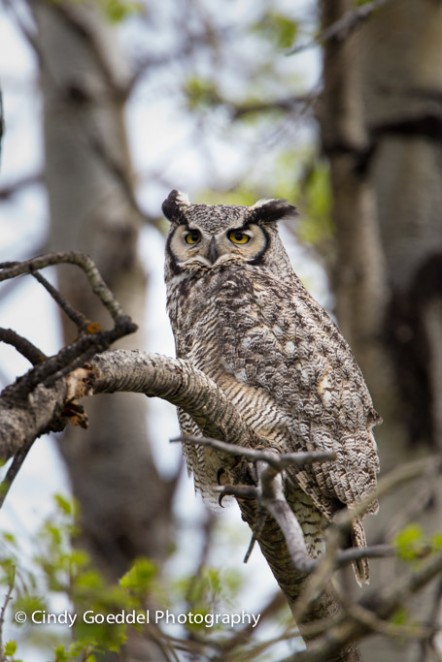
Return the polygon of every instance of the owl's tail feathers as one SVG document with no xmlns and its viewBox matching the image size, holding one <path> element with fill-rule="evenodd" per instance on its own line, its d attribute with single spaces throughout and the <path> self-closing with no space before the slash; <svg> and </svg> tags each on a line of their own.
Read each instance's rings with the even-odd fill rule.
<svg viewBox="0 0 442 662">
<path fill-rule="evenodd" d="M 351 538 L 352 546 L 358 548 L 362 548 L 366 547 L 366 540 L 365 531 L 361 520 L 358 518 L 352 521 Z M 369 566 L 367 558 L 362 558 L 353 562 L 353 567 L 357 583 L 361 586 L 369 583 Z"/>
</svg>

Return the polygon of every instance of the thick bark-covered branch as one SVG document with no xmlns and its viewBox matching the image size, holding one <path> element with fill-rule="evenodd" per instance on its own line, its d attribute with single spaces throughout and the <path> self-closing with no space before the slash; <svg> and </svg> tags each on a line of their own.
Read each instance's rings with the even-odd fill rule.
<svg viewBox="0 0 442 662">
<path fill-rule="evenodd" d="M 246 441 L 247 445 L 253 447 L 259 444 L 264 445 L 265 441 L 249 430 L 242 420 L 234 407 L 213 380 L 184 360 L 136 351 L 117 350 L 97 355 L 91 363 L 93 371 L 93 390 L 97 393 L 120 391 L 133 391 L 145 393 L 148 397 L 160 397 L 185 410 L 194 418 L 206 436 L 220 438 L 235 444 L 242 444 Z"/>
<path fill-rule="evenodd" d="M 11 403 L 8 397 L 0 396 L 0 457 L 5 460 L 18 452 L 26 445 L 44 433 L 54 429 L 62 429 L 67 420 L 63 424 L 60 419 L 67 397 L 67 385 L 65 379 L 60 379 L 50 387 L 39 385 L 28 395 L 26 401 Z"/>
<path fill-rule="evenodd" d="M 125 391 L 143 393 L 150 397 L 160 397 L 184 409 L 192 415 L 207 435 L 228 440 L 234 443 L 246 442 L 252 446 L 265 443 L 246 427 L 233 406 L 213 381 L 186 361 L 133 350 L 115 350 L 95 356 L 86 369 L 78 369 L 66 379 L 60 379 L 49 388 L 40 385 L 35 388 L 24 403 L 13 405 L 8 398 L 0 399 L 0 455 L 6 458 L 18 451 L 26 440 L 37 437 L 55 426 L 59 428 L 68 422 L 62 417 L 64 406 L 84 395 Z"/>
</svg>

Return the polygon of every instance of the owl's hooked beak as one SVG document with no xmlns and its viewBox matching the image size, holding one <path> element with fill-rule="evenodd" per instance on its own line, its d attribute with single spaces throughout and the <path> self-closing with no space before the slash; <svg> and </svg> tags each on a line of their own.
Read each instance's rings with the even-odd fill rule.
<svg viewBox="0 0 442 662">
<path fill-rule="evenodd" d="M 210 241 L 208 253 L 208 258 L 212 265 L 216 262 L 219 257 L 219 253 L 217 247 L 215 237 L 212 237 L 211 241 Z"/>
</svg>

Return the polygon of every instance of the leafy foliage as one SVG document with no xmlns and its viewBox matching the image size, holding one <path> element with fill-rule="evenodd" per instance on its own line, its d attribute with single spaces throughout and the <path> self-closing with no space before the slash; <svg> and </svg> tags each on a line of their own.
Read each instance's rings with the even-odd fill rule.
<svg viewBox="0 0 442 662">
<path fill-rule="evenodd" d="M 252 28 L 257 33 L 275 44 L 278 49 L 287 49 L 292 46 L 297 36 L 298 28 L 298 22 L 283 13 L 268 10 Z"/>
<path fill-rule="evenodd" d="M 20 559 L 20 550 L 14 537 L 8 533 L 2 533 L 3 545 L 9 552 L 3 551 L 0 560 L 1 573 L 0 582 L 14 592 L 10 616 L 23 614 L 17 623 L 24 622 L 21 627 L 29 629 L 31 623 L 45 623 L 56 595 L 62 596 L 66 603 L 65 613 L 85 614 L 90 613 L 90 618 L 77 618 L 73 629 L 75 641 L 71 644 L 58 643 L 54 649 L 55 660 L 59 662 L 77 659 L 80 654 L 83 660 L 93 662 L 95 652 L 102 651 L 118 652 L 127 639 L 128 624 L 118 622 L 114 616 L 126 610 L 145 611 L 147 596 L 153 592 L 156 574 L 156 566 L 149 559 L 138 559 L 130 570 L 118 583 L 109 585 L 97 570 L 93 569 L 88 556 L 83 550 L 71 548 L 71 540 L 76 534 L 75 516 L 77 508 L 61 495 L 55 495 L 56 514 L 44 522 L 36 538 L 37 553 L 33 557 L 34 567 L 33 571 L 23 569 Z M 8 660 L 14 660 L 18 644 L 14 641 L 9 641 L 3 646 L 2 655 Z"/>
<path fill-rule="evenodd" d="M 442 532 L 437 532 L 429 536 L 425 534 L 420 526 L 416 524 L 410 524 L 397 534 L 394 543 L 398 557 L 402 560 L 409 563 L 415 563 L 429 556 L 442 550 Z"/>
<path fill-rule="evenodd" d="M 55 511 L 42 525 L 35 537 L 35 551 L 31 560 L 31 569 L 26 566 L 20 546 L 12 534 L 5 532 L 1 535 L 0 584 L 6 588 L 6 597 L 2 607 L 5 617 L 3 623 L 8 625 L 8 639 L 0 648 L 0 658 L 6 662 L 20 662 L 17 655 L 25 639 L 35 647 L 44 647 L 45 652 L 51 650 L 51 662 L 72 662 L 79 659 L 85 662 L 93 662 L 106 652 L 119 653 L 127 640 L 131 629 L 145 633 L 144 626 L 154 621 L 156 612 L 187 615 L 192 617 L 179 622 L 174 631 L 175 644 L 182 636 L 182 648 L 197 646 L 199 651 L 210 650 L 226 644 L 231 636 L 232 626 L 214 619 L 213 614 L 228 614 L 235 609 L 235 599 L 241 587 L 241 575 L 235 570 L 201 566 L 196 573 L 186 574 L 170 581 L 165 577 L 159 578 L 156 564 L 146 558 L 137 559 L 129 570 L 118 582 L 110 583 L 93 567 L 87 553 L 71 544 L 77 534 L 76 520 L 79 514 L 77 506 L 61 495 L 54 495 Z M 254 640 L 237 642 L 243 660 L 262 659 L 254 650 L 264 651 L 267 646 Z M 155 626 L 156 635 L 166 639 L 170 636 L 166 621 Z M 16 640 L 9 637 L 9 629 L 15 621 Z M 3 642 L 3 628 L 0 624 L 0 642 Z"/>
<path fill-rule="evenodd" d="M 190 76 L 185 82 L 184 87 L 184 91 L 188 104 L 189 110 L 203 110 L 207 108 L 211 108 L 217 104 L 220 100 L 220 96 L 216 84 L 211 80 L 196 76 Z"/>
</svg>

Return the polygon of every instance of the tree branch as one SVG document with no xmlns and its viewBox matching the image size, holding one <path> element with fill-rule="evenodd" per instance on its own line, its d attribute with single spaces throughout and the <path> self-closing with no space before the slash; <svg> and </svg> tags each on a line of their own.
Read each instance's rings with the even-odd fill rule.
<svg viewBox="0 0 442 662">
<path fill-rule="evenodd" d="M 80 335 L 77 340 L 63 348 L 54 356 L 39 364 L 3 391 L 4 398 L 8 397 L 10 402 L 14 400 L 24 400 L 37 385 L 42 384 L 49 386 L 56 380 L 82 365 L 95 354 L 106 349 L 118 339 L 136 330 L 136 326 L 123 310 L 104 281 L 94 263 L 88 256 L 73 251 L 52 253 L 21 262 L 0 263 L 0 282 L 27 273 L 37 276 L 37 270 L 56 264 L 70 264 L 80 267 L 86 275 L 92 290 L 110 314 L 114 322 L 114 328 L 104 332 L 98 325 L 90 324 L 86 325 L 84 315 L 78 315 L 59 293 L 41 276 L 40 280 L 71 318 L 75 318 L 79 326 Z"/>
<path fill-rule="evenodd" d="M 332 39 L 339 41 L 344 41 L 370 17 L 372 13 L 392 0 L 372 0 L 371 2 L 366 3 L 347 12 L 339 19 L 325 29 L 315 38 L 305 43 L 298 45 L 290 50 L 286 55 L 294 55 L 310 48 L 315 47 Z"/>
<path fill-rule="evenodd" d="M 410 595 L 416 593 L 436 577 L 442 573 L 442 553 L 439 553 L 418 570 L 400 579 L 391 586 L 387 586 L 383 591 L 373 591 L 357 603 L 357 611 L 353 616 L 353 606 L 349 606 L 347 613 L 343 613 L 322 635 L 312 642 L 308 651 L 297 654 L 290 658 L 290 662 L 326 662 L 334 657 L 345 644 L 359 639 L 370 632 L 380 630 L 379 618 L 383 621 L 391 617 L 398 608 L 405 604 Z M 416 637 L 423 633 L 420 629 L 416 629 Z M 389 623 L 385 623 L 386 628 Z"/>
<path fill-rule="evenodd" d="M 28 340 L 11 329 L 0 328 L 0 342 L 3 342 L 12 346 L 33 365 L 37 365 L 47 358 L 45 354 Z"/>
</svg>

